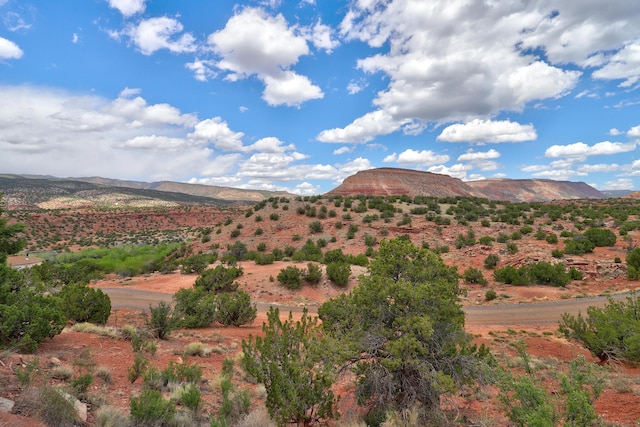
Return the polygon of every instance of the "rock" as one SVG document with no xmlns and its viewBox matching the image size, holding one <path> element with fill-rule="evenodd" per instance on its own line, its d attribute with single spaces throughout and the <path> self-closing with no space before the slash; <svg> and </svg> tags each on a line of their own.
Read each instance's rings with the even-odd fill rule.
<svg viewBox="0 0 640 427">
<path fill-rule="evenodd" d="M 62 365 L 62 364 L 61 360 L 56 357 L 51 357 L 48 363 L 50 367 L 57 367 Z"/>
<path fill-rule="evenodd" d="M 73 404 L 77 414 L 78 418 L 84 422 L 86 422 L 87 418 L 87 405 L 66 392 L 60 389 L 58 390 L 67 400 Z"/>
<path fill-rule="evenodd" d="M 9 399 L 4 398 L 0 397 L 0 412 L 10 413 L 12 410 L 14 406 L 15 402 Z"/>
</svg>

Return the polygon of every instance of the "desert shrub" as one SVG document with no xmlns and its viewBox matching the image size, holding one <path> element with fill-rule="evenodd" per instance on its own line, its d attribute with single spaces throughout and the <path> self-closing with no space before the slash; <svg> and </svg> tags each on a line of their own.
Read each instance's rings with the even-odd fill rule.
<svg viewBox="0 0 640 427">
<path fill-rule="evenodd" d="M 307 269 L 304 273 L 304 280 L 311 284 L 315 284 L 319 283 L 322 277 L 322 269 L 317 265 L 313 263 L 309 262 L 307 265 Z"/>
<path fill-rule="evenodd" d="M 239 326 L 252 323 L 256 316 L 257 310 L 256 305 L 251 303 L 249 294 L 242 290 L 234 292 L 221 294 L 216 297 L 216 321 L 226 326 Z"/>
<path fill-rule="evenodd" d="M 487 285 L 487 281 L 480 270 L 474 267 L 469 267 L 464 271 L 463 275 L 463 279 L 468 283 L 474 284 Z"/>
<path fill-rule="evenodd" d="M 521 227 L 519 231 L 522 235 L 527 235 L 533 232 L 533 228 L 529 225 L 524 225 L 526 226 Z"/>
<path fill-rule="evenodd" d="M 550 244 L 557 244 L 558 242 L 558 237 L 555 233 L 551 233 L 545 237 L 546 242 Z"/>
<path fill-rule="evenodd" d="M 261 228 L 257 228 L 254 232 L 255 237 L 256 236 L 259 236 L 263 234 L 264 232 L 265 231 Z"/>
<path fill-rule="evenodd" d="M 248 413 L 250 402 L 250 397 L 247 390 L 239 390 L 232 384 L 233 368 L 233 359 L 225 359 L 223 362 L 223 369 L 222 378 L 220 382 L 220 387 L 222 395 L 222 403 L 219 411 L 216 417 L 211 419 L 211 427 L 225 427 L 229 425 L 237 425 L 238 420 Z"/>
<path fill-rule="evenodd" d="M 44 295 L 39 291 L 22 284 L 20 273 L 5 264 L 0 264 L 0 320 L 0 348 L 11 348 L 21 352 L 31 353 L 35 351 L 40 343 L 47 338 L 52 338 L 61 332 L 66 322 L 57 297 Z"/>
<path fill-rule="evenodd" d="M 509 241 L 510 239 L 511 238 L 507 235 L 503 233 L 499 233 L 498 237 L 496 239 L 497 242 L 500 243 L 505 243 Z"/>
<path fill-rule="evenodd" d="M 202 400 L 201 393 L 199 389 L 196 385 L 190 383 L 178 387 L 172 394 L 172 400 L 174 400 L 179 404 L 190 410 L 193 413 L 197 413 L 200 408 Z"/>
<path fill-rule="evenodd" d="M 130 416 L 131 420 L 135 425 L 148 426 L 158 426 L 167 425 L 172 420 L 176 410 L 175 403 L 169 400 L 165 400 L 160 391 L 149 389 L 144 389 L 139 396 L 130 398 Z"/>
<path fill-rule="evenodd" d="M 583 276 L 583 274 L 581 271 L 574 267 L 571 267 L 568 272 L 568 274 L 571 280 L 582 280 Z"/>
<path fill-rule="evenodd" d="M 495 280 L 502 283 L 515 285 L 519 286 L 528 284 L 528 279 L 524 273 L 524 271 L 510 265 L 500 268 L 496 268 L 494 271 L 494 276 Z"/>
<path fill-rule="evenodd" d="M 565 240 L 564 254 L 580 255 L 592 252 L 595 246 L 591 241 L 583 236 L 576 236 L 571 240 Z"/>
<path fill-rule="evenodd" d="M 564 252 L 563 251 L 558 249 L 553 249 L 551 253 L 552 257 L 557 258 L 561 258 L 564 256 Z"/>
<path fill-rule="evenodd" d="M 495 240 L 493 237 L 489 236 L 483 236 L 478 240 L 480 244 L 487 246 L 492 246 Z"/>
<path fill-rule="evenodd" d="M 512 242 L 508 242 L 506 245 L 507 252 L 510 254 L 515 254 L 518 252 L 518 248 L 516 244 Z"/>
<path fill-rule="evenodd" d="M 215 321 L 216 313 L 215 295 L 200 287 L 188 289 L 186 288 L 181 289 L 174 294 L 174 315 L 180 327 L 191 328 L 199 328 L 209 326 Z"/>
<path fill-rule="evenodd" d="M 218 254 L 212 253 L 210 254 L 199 254 L 190 256 L 186 258 L 181 261 L 181 274 L 201 274 L 206 268 L 210 264 L 216 261 Z"/>
<path fill-rule="evenodd" d="M 259 252 L 265 252 L 267 248 L 267 246 L 265 242 L 261 242 L 257 244 L 256 249 Z"/>
<path fill-rule="evenodd" d="M 310 239 L 308 239 L 303 247 L 299 251 L 294 254 L 293 259 L 295 261 L 311 261 L 320 262 L 322 259 L 322 250 Z"/>
<path fill-rule="evenodd" d="M 346 255 L 346 260 L 349 264 L 354 265 L 356 265 L 365 267 L 370 263 L 366 254 L 359 254 L 355 256 L 348 254 L 350 255 Z"/>
<path fill-rule="evenodd" d="M 296 248 L 292 246 L 288 245 L 287 245 L 284 250 L 284 255 L 287 257 L 291 257 L 295 254 L 296 250 Z"/>
<path fill-rule="evenodd" d="M 309 228 L 311 233 L 320 233 L 323 231 L 323 227 L 321 222 L 319 221 L 314 221 L 310 223 L 309 224 Z"/>
<path fill-rule="evenodd" d="M 323 259 L 324 264 L 328 264 L 332 262 L 346 262 L 346 256 L 342 251 L 341 249 L 335 249 L 333 250 L 329 250 L 325 252 Z"/>
<path fill-rule="evenodd" d="M 110 316 L 111 310 L 111 304 L 109 296 L 105 294 L 102 290 L 91 288 L 83 284 L 69 284 L 64 286 L 58 294 L 61 302 L 61 307 L 66 319 L 78 322 L 87 322 L 99 324 L 105 324 Z"/>
<path fill-rule="evenodd" d="M 284 256 L 284 251 L 278 248 L 274 248 L 271 253 L 274 257 L 275 261 L 281 261 Z"/>
<path fill-rule="evenodd" d="M 563 264 L 559 263 L 555 264 L 548 263 L 548 262 L 541 261 L 528 265 L 527 272 L 531 279 L 531 281 L 537 284 L 543 285 L 560 286 L 558 287 L 566 286 L 571 279 L 570 275 L 566 273 Z"/>
<path fill-rule="evenodd" d="M 276 256 L 272 253 L 270 254 L 259 254 L 255 257 L 254 262 L 258 265 L 269 265 L 274 263 L 276 259 Z"/>
<path fill-rule="evenodd" d="M 156 345 L 151 336 L 150 332 L 146 330 L 140 330 L 134 329 L 130 335 L 130 339 L 132 350 L 136 353 L 145 353 L 154 354 L 157 349 Z"/>
<path fill-rule="evenodd" d="M 265 386 L 267 397 L 265 403 L 272 418 L 276 420 L 278 425 L 287 425 L 294 422 L 300 425 L 315 425 L 334 417 L 335 396 L 331 388 L 335 375 L 335 369 L 330 363 L 326 363 L 328 350 L 323 344 L 317 318 L 310 317 L 305 309 L 300 320 L 293 322 L 291 311 L 287 321 L 282 322 L 278 309 L 270 308 L 267 317 L 268 321 L 262 324 L 263 336 L 251 337 L 242 343 L 243 356 L 242 365 L 247 374 Z"/>
<path fill-rule="evenodd" d="M 239 229 L 235 229 L 230 232 L 230 237 L 232 238 L 236 238 L 240 235 L 240 231 Z"/>
<path fill-rule="evenodd" d="M 485 292 L 485 300 L 487 301 L 491 301 L 497 298 L 497 294 L 495 290 L 491 289 Z"/>
<path fill-rule="evenodd" d="M 80 426 L 83 424 L 78 417 L 76 410 L 70 396 L 66 395 L 63 391 L 55 387 L 47 386 L 35 392 L 35 402 L 33 402 L 35 413 L 30 415 L 37 418 L 47 425 L 52 426 Z"/>
<path fill-rule="evenodd" d="M 594 247 L 614 246 L 616 242 L 616 236 L 612 230 L 594 227 L 590 228 L 584 232 L 584 236 L 596 246 Z"/>
<path fill-rule="evenodd" d="M 484 268 L 488 269 L 492 269 L 496 267 L 496 266 L 499 261 L 499 256 L 496 254 L 490 254 L 485 258 L 484 263 Z"/>
<path fill-rule="evenodd" d="M 507 409 L 507 416 L 516 426 L 523 427 L 533 426 L 544 427 L 552 427 L 556 425 L 556 416 L 551 398 L 544 388 L 538 381 L 527 375 L 523 375 L 504 381 L 501 385 L 502 392 L 499 397 L 502 403 Z"/>
<path fill-rule="evenodd" d="M 276 212 L 270 214 L 270 220 L 274 221 L 278 221 L 279 220 L 279 216 Z"/>
<path fill-rule="evenodd" d="M 71 381 L 71 386 L 76 396 L 80 399 L 85 399 L 87 391 L 93 382 L 93 374 L 85 374 L 79 376 Z"/>
<path fill-rule="evenodd" d="M 96 416 L 96 427 L 125 427 L 129 425 L 127 417 L 121 411 L 116 408 L 112 406 L 105 405 L 97 409 Z"/>
<path fill-rule="evenodd" d="M 236 241 L 233 245 L 229 245 L 227 255 L 233 257 L 236 261 L 240 261 L 244 260 L 247 254 L 248 250 L 247 245 L 240 241 Z"/>
<path fill-rule="evenodd" d="M 609 297 L 608 303 L 602 308 L 594 306 L 588 307 L 586 318 L 580 313 L 576 316 L 567 313 L 563 314 L 559 329 L 567 338 L 579 341 L 595 356 L 603 362 L 610 360 L 624 359 L 634 362 L 640 362 L 640 302 L 638 296 L 634 293 L 623 301 L 615 301 Z"/>
<path fill-rule="evenodd" d="M 626 258 L 627 268 L 627 277 L 632 280 L 636 280 L 636 279 L 640 278 L 640 248 L 636 248 L 627 254 Z"/>
<path fill-rule="evenodd" d="M 547 237 L 547 233 L 542 229 L 538 229 L 534 235 L 534 238 L 537 240 L 545 240 Z"/>
<path fill-rule="evenodd" d="M 280 270 L 277 279 L 280 283 L 288 289 L 298 289 L 301 287 L 303 274 L 302 270 L 297 267 L 293 266 L 288 266 L 285 268 Z"/>
<path fill-rule="evenodd" d="M 147 326 L 155 337 L 162 339 L 166 339 L 171 332 L 176 327 L 176 322 L 171 305 L 161 300 L 156 306 L 150 306 L 149 308 L 150 312 L 146 319 Z"/>
<path fill-rule="evenodd" d="M 364 240 L 365 246 L 370 247 L 372 247 L 376 245 L 377 244 L 377 240 L 375 236 L 366 235 L 365 237 L 364 235 Z"/>
<path fill-rule="evenodd" d="M 332 262 L 327 264 L 326 271 L 328 278 L 333 282 L 339 286 L 347 286 L 348 282 L 351 272 L 351 267 L 349 263 L 343 262 Z"/>
<path fill-rule="evenodd" d="M 234 283 L 235 279 L 243 274 L 243 271 L 241 267 L 226 267 L 219 265 L 212 269 L 207 269 L 197 278 L 194 284 L 194 288 L 200 288 L 208 292 L 218 293 L 227 292 L 232 292 L 236 290 L 238 285 Z"/>
</svg>

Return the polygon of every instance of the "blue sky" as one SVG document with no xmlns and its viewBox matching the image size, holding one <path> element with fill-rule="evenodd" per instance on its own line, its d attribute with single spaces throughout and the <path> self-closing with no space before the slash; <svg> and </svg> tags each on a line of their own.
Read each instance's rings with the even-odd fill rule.
<svg viewBox="0 0 640 427">
<path fill-rule="evenodd" d="M 0 172 L 74 177 L 94 176 L 145 181 L 165 180 L 311 194 L 325 193 L 358 171 L 378 167 L 398 167 L 447 174 L 466 181 L 489 178 L 543 178 L 585 182 L 601 190 L 640 190 L 640 5 L 630 0 L 532 1 L 500 0 L 243 0 L 183 0 L 0 0 Z"/>
</svg>

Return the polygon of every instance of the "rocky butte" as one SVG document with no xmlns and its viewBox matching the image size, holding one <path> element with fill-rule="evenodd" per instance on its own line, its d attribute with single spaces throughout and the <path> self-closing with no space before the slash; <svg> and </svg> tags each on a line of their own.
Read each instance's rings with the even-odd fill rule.
<svg viewBox="0 0 640 427">
<path fill-rule="evenodd" d="M 494 200 L 502 200 L 514 202 L 541 202 L 565 199 L 600 199 L 606 197 L 603 193 L 583 182 L 557 181 L 545 179 L 490 179 L 467 182 L 445 175 L 422 171 L 393 168 L 378 168 L 358 172 L 344 180 L 341 185 L 326 194 L 347 196 L 364 195 L 381 196 L 394 195 L 443 197 L 479 197 Z"/>
</svg>

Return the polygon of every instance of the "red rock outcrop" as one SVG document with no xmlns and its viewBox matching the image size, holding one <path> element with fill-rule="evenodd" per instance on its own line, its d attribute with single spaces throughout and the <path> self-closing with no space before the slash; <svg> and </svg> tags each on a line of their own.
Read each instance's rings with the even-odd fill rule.
<svg viewBox="0 0 640 427">
<path fill-rule="evenodd" d="M 480 197 L 495 200 L 504 200 L 516 202 L 551 201 L 549 200 L 603 198 L 603 194 L 592 187 L 582 182 L 557 181 L 541 179 L 492 179 L 477 181 L 465 182 L 449 176 L 422 171 L 391 168 L 380 168 L 361 171 L 345 179 L 341 185 L 330 191 L 327 195 L 374 195 L 378 196 L 397 195 L 405 195 L 413 198 L 419 195 L 437 197 Z"/>
</svg>

